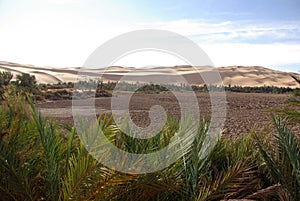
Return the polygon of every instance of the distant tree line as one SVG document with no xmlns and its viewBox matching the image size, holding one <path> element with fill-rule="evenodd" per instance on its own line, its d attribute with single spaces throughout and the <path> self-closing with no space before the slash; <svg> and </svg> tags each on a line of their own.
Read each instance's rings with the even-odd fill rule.
<svg viewBox="0 0 300 201">
<path fill-rule="evenodd" d="M 225 90 L 231 92 L 236 92 L 253 93 L 274 93 L 278 94 L 291 93 L 298 89 L 294 89 L 289 87 L 285 87 L 267 86 L 251 87 L 243 86 L 245 87 L 239 86 L 232 86 L 228 85 L 230 86 L 225 86 Z"/>
<path fill-rule="evenodd" d="M 112 82 L 110 81 L 106 82 L 94 80 L 89 80 L 85 81 L 78 81 L 76 84 L 71 82 L 66 83 L 48 84 L 47 85 L 43 84 L 43 87 L 38 87 L 42 89 L 45 88 L 70 88 L 77 87 L 87 89 L 93 89 L 98 88 L 104 90 L 111 91 L 116 88 L 120 91 L 132 91 L 148 93 L 159 93 L 171 91 L 193 91 L 197 92 L 220 91 L 232 92 L 255 93 L 273 93 L 277 94 L 292 93 L 300 90 L 300 88 L 281 87 L 271 86 L 258 86 L 254 87 L 246 86 L 240 86 L 236 85 L 232 86 L 230 85 L 226 86 L 210 85 L 193 85 L 189 86 L 189 85 L 183 83 L 179 84 L 161 84 L 163 85 L 152 83 L 143 83 L 135 82 L 137 83 L 127 82 Z"/>
</svg>

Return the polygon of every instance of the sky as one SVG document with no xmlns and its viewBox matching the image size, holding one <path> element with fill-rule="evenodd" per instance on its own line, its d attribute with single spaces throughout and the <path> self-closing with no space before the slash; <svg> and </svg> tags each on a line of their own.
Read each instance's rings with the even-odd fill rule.
<svg viewBox="0 0 300 201">
<path fill-rule="evenodd" d="M 158 29 L 172 31 L 188 38 L 197 43 L 208 55 L 216 66 L 243 65 L 248 66 L 253 65 L 260 66 L 292 72 L 299 72 L 300 68 L 300 0 L 205 0 L 121 0 L 0 0 L 0 61 L 6 61 L 44 66 L 63 67 L 74 67 L 81 66 L 92 52 L 103 43 L 121 34 L 131 31 L 143 29 Z M 173 56 L 152 52 L 134 53 L 117 61 L 113 65 L 134 66 L 139 67 L 148 65 L 176 65 L 185 64 L 185 62 Z"/>
</svg>

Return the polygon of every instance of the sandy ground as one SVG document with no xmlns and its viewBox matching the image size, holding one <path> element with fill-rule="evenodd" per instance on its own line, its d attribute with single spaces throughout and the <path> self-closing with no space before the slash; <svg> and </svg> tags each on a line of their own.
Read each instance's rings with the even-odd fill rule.
<svg viewBox="0 0 300 201">
<path fill-rule="evenodd" d="M 289 95 L 277 94 L 238 93 L 233 93 L 231 92 L 226 94 L 227 102 L 227 112 L 224 130 L 224 135 L 244 135 L 249 133 L 254 128 L 261 130 L 269 125 L 272 114 L 267 111 L 274 109 L 285 109 L 293 107 L 285 103 Z M 142 127 L 148 126 L 150 122 L 148 110 L 155 105 L 161 105 L 165 110 L 169 114 L 180 118 L 180 107 L 174 95 L 170 93 L 165 94 L 134 94 L 131 99 L 129 107 L 130 114 L 133 122 Z M 44 116 L 53 117 L 60 121 L 73 125 L 72 110 L 72 101 L 68 100 L 61 101 L 39 103 L 37 106 Z M 200 110 L 200 114 L 202 117 L 210 115 L 210 96 L 206 93 L 197 93 L 197 97 Z M 111 98 L 95 98 L 95 110 L 97 114 L 102 113 L 110 112 L 111 106 Z M 82 113 L 86 113 L 90 112 L 86 108 L 82 108 Z M 293 128 L 296 132 L 300 133 L 300 128 Z M 189 101 L 189 97 L 186 97 L 185 101 Z M 300 108 L 293 108 L 299 110 Z"/>
</svg>

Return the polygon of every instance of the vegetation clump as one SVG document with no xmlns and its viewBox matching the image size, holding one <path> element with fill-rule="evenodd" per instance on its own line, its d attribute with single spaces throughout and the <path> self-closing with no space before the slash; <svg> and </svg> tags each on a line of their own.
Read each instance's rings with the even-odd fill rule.
<svg viewBox="0 0 300 201">
<path fill-rule="evenodd" d="M 295 134 L 290 130 L 288 124 L 289 120 L 282 117 L 275 116 L 273 122 L 278 133 L 274 136 L 269 132 L 258 133 L 254 131 L 245 137 L 235 138 L 223 138 L 219 141 L 210 154 L 204 157 L 200 157 L 204 140 L 207 136 L 209 121 L 202 120 L 197 131 L 197 135 L 190 146 L 180 148 L 180 158 L 173 164 L 160 171 L 138 175 L 121 173 L 103 166 L 88 153 L 76 133 L 76 129 L 42 117 L 35 108 L 30 98 L 6 91 L 5 100 L 0 107 L 0 192 L 1 200 L 157 200 L 212 200 L 237 199 L 264 200 L 300 200 L 300 146 Z M 126 151 L 137 153 L 164 147 L 177 130 L 180 123 L 174 118 L 170 117 L 160 134 L 160 138 L 155 138 L 137 143 L 136 139 L 128 137 L 115 124 L 112 117 L 103 116 L 98 119 L 100 127 L 111 143 Z M 144 161 L 139 161 L 136 166 Z"/>
<path fill-rule="evenodd" d="M 17 86 L 22 87 L 29 89 L 31 89 L 36 88 L 36 84 L 37 82 L 35 76 L 25 73 L 20 74 L 22 75 L 17 75 L 16 78 L 16 82 L 15 82 Z"/>
<path fill-rule="evenodd" d="M 2 99 L 3 101 L 4 97 L 3 95 L 5 91 L 6 87 L 7 89 L 7 84 L 8 86 L 10 82 L 13 77 L 13 75 L 9 72 L 8 72 L 2 71 L 4 72 L 0 72 L 0 103 Z"/>
</svg>

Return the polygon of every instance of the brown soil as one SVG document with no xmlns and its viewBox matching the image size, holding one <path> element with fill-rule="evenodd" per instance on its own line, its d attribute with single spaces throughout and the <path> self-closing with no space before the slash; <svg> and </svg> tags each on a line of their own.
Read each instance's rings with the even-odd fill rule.
<svg viewBox="0 0 300 201">
<path fill-rule="evenodd" d="M 233 93 L 231 92 L 226 94 L 227 102 L 227 113 L 224 130 L 224 134 L 229 136 L 244 135 L 249 133 L 254 127 L 257 130 L 261 130 L 269 126 L 272 118 L 272 113 L 268 111 L 275 109 L 286 109 L 294 107 L 293 109 L 300 110 L 300 109 L 285 103 L 289 96 L 281 94 L 268 94 L 246 93 Z M 150 121 L 149 122 L 148 112 L 151 107 L 155 105 L 160 105 L 164 107 L 167 113 L 176 117 L 180 117 L 180 108 L 178 102 L 173 94 L 169 93 L 161 94 L 143 94 L 137 93 L 132 96 L 129 107 L 131 117 L 136 124 L 143 127 L 148 125 Z M 63 100 L 57 101 L 43 103 L 39 103 L 38 107 L 43 115 L 54 117 L 58 120 L 69 124 L 73 124 L 72 111 L 72 100 Z M 210 115 L 210 99 L 208 93 L 197 93 L 201 117 Z M 111 98 L 107 97 L 95 98 L 95 105 L 97 113 L 103 113 L 110 112 L 111 104 Z M 295 126 L 294 131 L 300 134 L 300 128 Z M 186 101 L 189 101 L 189 97 L 186 97 Z"/>
</svg>

